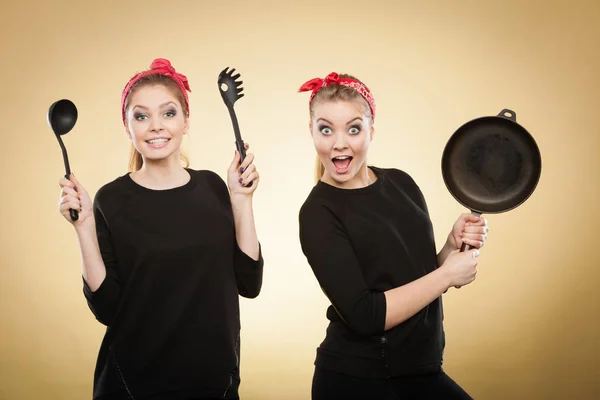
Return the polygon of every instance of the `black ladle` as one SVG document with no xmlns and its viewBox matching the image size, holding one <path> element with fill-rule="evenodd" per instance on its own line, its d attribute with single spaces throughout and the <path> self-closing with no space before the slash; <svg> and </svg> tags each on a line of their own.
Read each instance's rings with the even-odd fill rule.
<svg viewBox="0 0 600 400">
<path fill-rule="evenodd" d="M 61 138 L 61 135 L 65 135 L 72 130 L 76 123 L 78 115 L 77 109 L 74 103 L 67 99 L 63 99 L 55 102 L 49 108 L 47 117 L 48 123 L 52 129 L 57 139 L 62 150 L 63 158 L 66 172 L 65 177 L 70 180 L 71 172 L 66 148 Z M 70 208 L 70 216 L 72 221 L 78 220 L 79 216 L 78 211 Z"/>
</svg>

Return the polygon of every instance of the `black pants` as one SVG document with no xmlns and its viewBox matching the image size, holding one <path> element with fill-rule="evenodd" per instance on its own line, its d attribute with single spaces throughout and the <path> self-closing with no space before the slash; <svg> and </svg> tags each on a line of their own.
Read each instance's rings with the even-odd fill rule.
<svg viewBox="0 0 600 400">
<path fill-rule="evenodd" d="M 464 390 L 442 371 L 438 373 L 423 375 L 385 379 L 360 378 L 316 367 L 312 387 L 312 400 L 319 400 L 433 400 L 437 399 L 446 400 L 468 400 L 472 399 Z"/>
</svg>

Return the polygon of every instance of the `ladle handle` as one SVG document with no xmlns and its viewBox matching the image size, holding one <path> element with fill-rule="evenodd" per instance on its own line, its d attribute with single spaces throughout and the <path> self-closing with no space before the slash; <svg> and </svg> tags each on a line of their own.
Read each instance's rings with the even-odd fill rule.
<svg viewBox="0 0 600 400">
<path fill-rule="evenodd" d="M 70 217 L 72 221 L 76 221 L 80 218 L 79 217 L 78 211 L 74 209 L 70 209 Z M 66 179 L 70 179 L 70 174 L 66 174 L 65 177 Z"/>
<path fill-rule="evenodd" d="M 70 179 L 71 171 L 66 148 L 60 136 L 61 135 L 55 135 L 58 141 L 62 151 L 63 159 L 66 173 L 65 176 L 66 179 Z M 73 209 L 70 209 L 70 217 L 72 221 L 74 221 L 78 220 L 79 216 L 78 211 Z"/>
</svg>

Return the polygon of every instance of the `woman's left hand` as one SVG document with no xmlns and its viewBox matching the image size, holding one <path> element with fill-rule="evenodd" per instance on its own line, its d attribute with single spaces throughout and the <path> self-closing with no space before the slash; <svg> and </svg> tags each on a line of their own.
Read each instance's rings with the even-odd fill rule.
<svg viewBox="0 0 600 400">
<path fill-rule="evenodd" d="M 452 230 L 447 239 L 450 245 L 459 250 L 463 242 L 464 242 L 471 247 L 479 249 L 484 246 L 489 230 L 486 218 L 482 217 L 478 217 L 470 213 L 465 213 L 460 215 L 460 216 L 454 224 Z"/>
<path fill-rule="evenodd" d="M 228 170 L 228 184 L 231 196 L 236 195 L 247 195 L 249 196 L 253 194 L 257 187 L 259 182 L 259 174 L 253 162 L 255 156 L 251 153 L 247 153 L 244 161 L 240 164 L 240 154 L 236 149 L 234 158 Z M 249 148 L 248 144 L 245 144 L 245 149 Z M 251 186 L 248 184 L 252 183 Z"/>
</svg>

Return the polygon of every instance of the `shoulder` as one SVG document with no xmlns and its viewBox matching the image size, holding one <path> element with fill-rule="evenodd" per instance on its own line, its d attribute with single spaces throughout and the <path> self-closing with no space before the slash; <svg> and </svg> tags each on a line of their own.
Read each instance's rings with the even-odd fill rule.
<svg viewBox="0 0 600 400">
<path fill-rule="evenodd" d="M 127 174 L 116 178 L 100 187 L 94 196 L 93 205 L 95 212 L 99 212 L 103 217 L 105 219 L 115 215 L 122 205 L 126 203 L 131 196 L 131 187 L 128 181 L 130 179 Z"/>
<path fill-rule="evenodd" d="M 192 175 L 194 179 L 200 182 L 211 185 L 221 187 L 226 187 L 226 184 L 222 177 L 215 172 L 210 170 L 196 170 L 187 168 L 188 172 Z"/>
<path fill-rule="evenodd" d="M 336 215 L 336 202 L 328 198 L 326 194 L 321 191 L 317 185 L 312 190 L 300 209 L 299 214 L 300 223 L 305 224 L 313 222 L 321 223 L 326 220 Z"/>
<path fill-rule="evenodd" d="M 215 172 L 210 170 L 197 170 L 189 168 L 187 168 L 187 171 L 191 174 L 192 174 L 195 179 L 203 180 L 214 183 L 219 183 L 223 184 L 225 183 L 223 179 Z"/>
<path fill-rule="evenodd" d="M 210 170 L 196 170 L 187 168 L 187 171 L 191 174 L 193 179 L 198 183 L 197 188 L 199 187 L 201 191 L 209 190 L 217 194 L 221 198 L 225 200 L 229 199 L 229 190 L 225 182 L 222 177 L 215 172 Z"/>
<path fill-rule="evenodd" d="M 385 179 L 390 181 L 396 184 L 405 185 L 411 185 L 418 186 L 414 180 L 411 175 L 404 171 L 396 168 L 388 168 L 370 167 L 381 174 L 385 175 Z"/>
<path fill-rule="evenodd" d="M 418 185 L 412 177 L 406 172 L 402 170 L 393 168 L 383 169 L 386 176 L 384 185 L 388 185 L 388 188 L 393 187 L 395 192 L 401 192 L 405 195 L 407 195 L 421 208 L 425 210 L 427 209 L 426 201 L 420 187 Z"/>
<path fill-rule="evenodd" d="M 98 205 L 102 205 L 110 203 L 114 200 L 119 198 L 128 192 L 127 180 L 130 179 L 127 174 L 122 176 L 118 177 L 112 181 L 105 184 L 96 192 L 94 200 Z"/>
</svg>

